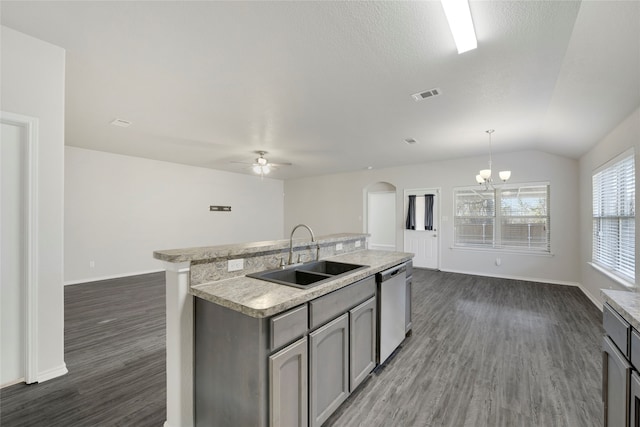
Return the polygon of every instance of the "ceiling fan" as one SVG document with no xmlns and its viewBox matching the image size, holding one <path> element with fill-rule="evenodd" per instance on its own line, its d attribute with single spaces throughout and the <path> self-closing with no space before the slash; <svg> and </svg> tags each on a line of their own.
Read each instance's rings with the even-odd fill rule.
<svg viewBox="0 0 640 427">
<path fill-rule="evenodd" d="M 253 151 L 260 157 L 257 157 L 252 165 L 252 169 L 254 173 L 259 175 L 262 177 L 265 175 L 269 174 L 272 169 L 282 166 L 291 166 L 292 164 L 287 162 L 279 163 L 273 163 L 263 156 L 269 152 L 258 150 L 260 151 Z M 237 163 L 247 164 L 249 163 L 243 162 L 232 162 Z"/>
</svg>

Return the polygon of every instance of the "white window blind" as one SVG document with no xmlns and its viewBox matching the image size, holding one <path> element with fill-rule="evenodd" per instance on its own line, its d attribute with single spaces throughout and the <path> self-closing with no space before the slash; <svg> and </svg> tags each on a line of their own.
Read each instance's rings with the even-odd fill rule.
<svg viewBox="0 0 640 427">
<path fill-rule="evenodd" d="M 454 193 L 455 205 L 455 244 L 463 246 L 484 246 L 493 247 L 494 243 L 495 203 L 495 191 L 475 189 L 456 189 Z"/>
<path fill-rule="evenodd" d="M 593 175 L 592 181 L 593 187 L 593 236 L 592 259 L 593 263 L 630 282 L 635 282 L 635 174 L 634 155 L 632 150 L 615 159 Z"/>
<path fill-rule="evenodd" d="M 455 232 L 455 246 L 522 250 L 527 251 L 550 252 L 550 239 L 549 184 L 520 184 L 500 187 L 494 190 L 487 190 L 475 188 L 462 188 L 454 190 L 455 212 L 454 224 Z"/>
<path fill-rule="evenodd" d="M 502 246 L 523 249 L 550 251 L 550 238 L 549 231 L 550 227 L 549 204 L 549 185 L 532 185 L 530 186 L 520 186 L 516 188 L 507 188 L 500 191 L 501 215 L 501 240 Z"/>
</svg>

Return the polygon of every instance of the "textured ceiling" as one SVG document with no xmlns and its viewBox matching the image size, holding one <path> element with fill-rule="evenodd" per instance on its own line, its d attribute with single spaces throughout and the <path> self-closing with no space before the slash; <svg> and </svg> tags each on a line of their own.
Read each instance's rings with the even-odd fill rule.
<svg viewBox="0 0 640 427">
<path fill-rule="evenodd" d="M 362 169 L 405 165 L 488 153 L 488 142 L 484 129 L 494 128 L 494 152 L 506 152 L 533 149 L 578 158 L 640 104 L 640 1 L 471 1 L 471 9 L 478 39 L 478 49 L 458 55 L 439 1 L 411 2 L 203 2 L 114 2 L 1 1 L 1 24 L 67 49 L 66 145 L 250 174 L 249 168 L 231 161 L 253 161 L 253 150 L 267 150 L 269 160 L 294 163 L 275 171 L 272 177 L 284 179 Z M 437 87 L 442 95 L 416 103 L 410 94 Z M 117 128 L 109 124 L 115 117 L 133 122 L 130 128 Z M 406 145 L 404 138 L 415 138 L 419 144 Z"/>
</svg>

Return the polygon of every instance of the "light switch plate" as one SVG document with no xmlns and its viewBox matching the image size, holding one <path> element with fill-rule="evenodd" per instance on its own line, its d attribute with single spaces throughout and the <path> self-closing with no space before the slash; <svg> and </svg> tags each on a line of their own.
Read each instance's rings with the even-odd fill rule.
<svg viewBox="0 0 640 427">
<path fill-rule="evenodd" d="M 244 268 L 244 260 L 242 259 L 235 259 L 231 260 L 228 260 L 228 272 L 231 272 L 241 270 Z"/>
</svg>

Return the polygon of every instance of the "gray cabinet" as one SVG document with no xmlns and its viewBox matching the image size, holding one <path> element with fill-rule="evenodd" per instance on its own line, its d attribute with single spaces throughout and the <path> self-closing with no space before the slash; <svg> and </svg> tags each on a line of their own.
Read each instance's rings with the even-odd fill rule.
<svg viewBox="0 0 640 427">
<path fill-rule="evenodd" d="M 305 337 L 269 357 L 269 393 L 270 427 L 306 427 L 308 423 L 308 386 L 307 379 L 308 375 L 307 338 Z"/>
<path fill-rule="evenodd" d="M 630 400 L 630 427 L 637 427 L 640 423 L 640 377 L 637 372 L 633 371 L 631 377 Z"/>
<path fill-rule="evenodd" d="M 348 396 L 349 392 L 349 318 L 347 312 L 324 326 L 309 334 L 309 427 L 319 427 L 333 413 Z"/>
<path fill-rule="evenodd" d="M 604 427 L 625 427 L 629 426 L 629 401 L 631 370 L 631 365 L 609 337 L 605 336 L 603 343 L 603 383 L 604 423 Z"/>
<path fill-rule="evenodd" d="M 373 297 L 353 309 L 349 312 L 350 344 L 350 377 L 349 375 L 350 392 L 353 392 L 357 387 L 375 367 L 376 363 L 376 340 L 377 332 L 376 328 L 377 314 L 376 306 L 377 308 L 376 298 Z"/>
</svg>

